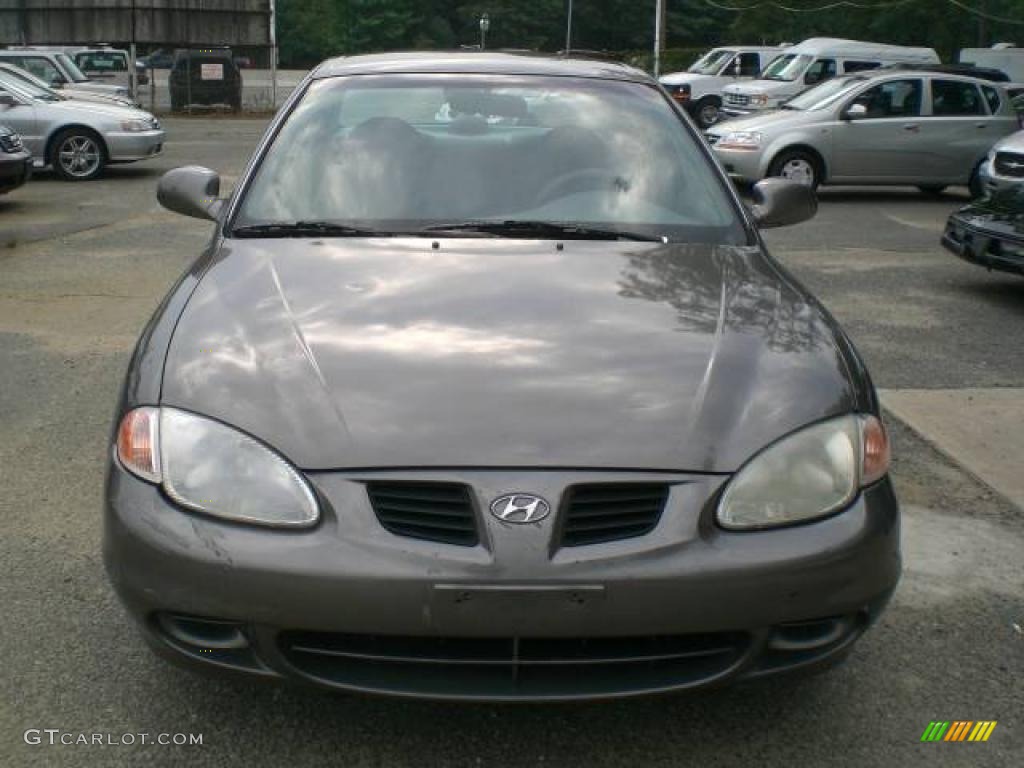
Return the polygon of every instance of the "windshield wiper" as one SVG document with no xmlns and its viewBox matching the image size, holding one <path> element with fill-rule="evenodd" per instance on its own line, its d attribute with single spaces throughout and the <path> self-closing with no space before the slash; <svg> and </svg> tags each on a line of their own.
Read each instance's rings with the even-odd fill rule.
<svg viewBox="0 0 1024 768">
<path fill-rule="evenodd" d="M 432 226 L 421 231 L 435 233 L 476 233 L 510 237 L 524 236 L 553 237 L 578 240 L 625 240 L 649 242 L 667 242 L 665 237 L 613 229 L 597 228 L 557 222 L 522 220 L 484 221 L 471 221 L 454 224 Z"/>
<path fill-rule="evenodd" d="M 323 221 L 297 221 L 248 225 L 236 227 L 232 230 L 232 235 L 238 237 L 266 238 L 307 237 L 376 237 L 391 236 L 393 233 Z"/>
</svg>

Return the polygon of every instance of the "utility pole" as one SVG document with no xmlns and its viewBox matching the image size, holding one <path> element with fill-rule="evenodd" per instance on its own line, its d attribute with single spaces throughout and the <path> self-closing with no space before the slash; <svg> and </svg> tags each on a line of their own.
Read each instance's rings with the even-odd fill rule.
<svg viewBox="0 0 1024 768">
<path fill-rule="evenodd" d="M 653 69 L 655 79 L 660 75 L 661 61 L 661 52 L 664 46 L 665 26 L 665 0 L 656 0 L 656 9 L 655 32 Z"/>
<path fill-rule="evenodd" d="M 277 105 L 277 63 L 278 55 L 276 26 L 277 20 L 276 5 L 275 0 L 270 0 L 268 24 L 269 28 L 270 58 L 271 82 L 271 111 L 276 113 Z"/>
<path fill-rule="evenodd" d="M 978 22 L 978 38 L 977 47 L 987 47 L 988 31 L 988 21 L 985 16 L 988 12 L 988 0 L 981 0 L 979 9 Z"/>
<path fill-rule="evenodd" d="M 571 53 L 572 43 L 572 32 L 573 10 L 573 0 L 568 0 L 567 25 L 565 48 L 565 54 L 568 55 Z"/>
<path fill-rule="evenodd" d="M 479 22 L 480 34 L 480 50 L 482 51 L 486 49 L 486 36 L 490 26 L 490 21 L 488 13 L 484 12 L 482 15 Z"/>
</svg>

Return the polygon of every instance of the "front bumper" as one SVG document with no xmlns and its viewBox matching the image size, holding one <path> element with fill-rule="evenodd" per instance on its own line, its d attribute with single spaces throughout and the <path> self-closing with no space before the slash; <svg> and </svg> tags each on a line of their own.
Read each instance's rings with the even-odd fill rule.
<svg viewBox="0 0 1024 768">
<path fill-rule="evenodd" d="M 970 226 L 955 216 L 950 218 L 941 239 L 942 245 L 948 250 L 967 262 L 993 270 L 1001 271 L 1013 274 L 1024 275 L 1024 243 L 1011 241 L 979 228 Z"/>
<path fill-rule="evenodd" d="M 26 150 L 14 153 L 0 153 L 0 195 L 9 192 L 21 186 L 31 178 L 33 165 L 31 156 Z"/>
<path fill-rule="evenodd" d="M 559 515 L 531 525 L 509 525 L 483 513 L 487 501 L 510 489 L 527 488 L 554 501 L 574 482 L 636 482 L 636 474 L 561 472 L 450 472 L 429 474 L 474 488 L 482 540 L 476 547 L 459 547 L 399 537 L 382 529 L 368 503 L 362 478 L 330 473 L 310 475 L 325 510 L 321 524 L 307 531 L 275 531 L 225 523 L 179 510 L 157 490 L 114 466 L 108 478 L 104 552 L 113 585 L 154 648 L 163 656 L 189 665 L 306 682 L 339 689 L 420 697 L 477 700 L 548 700 L 615 697 L 706 686 L 793 669 L 827 665 L 843 655 L 886 604 L 900 574 L 898 507 L 888 479 L 868 489 L 843 513 L 815 523 L 769 532 L 729 533 L 712 525 L 713 507 L 725 477 L 674 475 L 641 478 L 673 484 L 656 530 L 638 538 L 571 548 L 554 547 Z"/>
<path fill-rule="evenodd" d="M 161 129 L 138 132 L 111 132 L 104 135 L 110 162 L 116 163 L 133 162 L 153 157 L 161 153 L 166 137 L 165 131 Z"/>
<path fill-rule="evenodd" d="M 711 146 L 715 154 L 731 178 L 746 183 L 754 183 L 767 176 L 767 162 L 762 151 L 758 150 L 738 150 L 722 148 L 716 143 Z"/>
</svg>

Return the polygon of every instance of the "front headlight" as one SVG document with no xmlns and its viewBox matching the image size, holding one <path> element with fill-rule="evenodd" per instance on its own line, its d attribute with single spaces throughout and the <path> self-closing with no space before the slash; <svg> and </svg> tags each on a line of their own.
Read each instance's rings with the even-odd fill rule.
<svg viewBox="0 0 1024 768">
<path fill-rule="evenodd" d="M 762 140 L 762 134 L 758 132 L 750 132 L 742 131 L 728 133 L 718 142 L 717 147 L 719 148 L 743 150 L 755 150 L 760 147 Z"/>
<path fill-rule="evenodd" d="M 890 457 L 888 439 L 880 421 L 873 416 L 849 415 L 805 428 L 773 444 L 749 461 L 730 482 L 718 505 L 717 520 L 722 527 L 732 530 L 755 530 L 788 525 L 821 518 L 844 508 L 853 501 L 860 489 L 881 479 L 888 472 Z"/>
<path fill-rule="evenodd" d="M 122 131 L 129 132 L 142 132 L 150 129 L 150 122 L 143 120 L 129 120 L 127 121 L 121 121 L 121 127 Z"/>
<path fill-rule="evenodd" d="M 691 95 L 691 84 L 667 85 L 666 87 L 673 99 L 680 102 L 689 100 Z"/>
<path fill-rule="evenodd" d="M 280 527 L 302 527 L 314 524 L 320 518 L 317 502 L 306 480 L 285 459 L 263 444 L 243 433 L 218 422 L 176 409 L 144 407 L 126 413 L 119 427 L 117 441 L 118 458 L 125 468 L 140 478 L 160 485 L 169 497 L 185 508 L 233 521 Z"/>
</svg>

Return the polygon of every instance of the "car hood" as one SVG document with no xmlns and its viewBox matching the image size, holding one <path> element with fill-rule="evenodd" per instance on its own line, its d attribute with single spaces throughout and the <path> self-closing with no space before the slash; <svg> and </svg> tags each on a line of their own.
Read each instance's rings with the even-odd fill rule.
<svg viewBox="0 0 1024 768">
<path fill-rule="evenodd" d="M 724 135 L 731 132 L 744 131 L 767 131 L 777 127 L 783 129 L 815 119 L 814 113 L 805 111 L 777 109 L 749 116 L 730 119 L 712 127 L 707 133 L 718 135 Z"/>
<path fill-rule="evenodd" d="M 998 141 L 993 148 L 994 151 L 999 151 L 1012 152 L 1024 154 L 1024 130 L 1012 134 Z"/>
<path fill-rule="evenodd" d="M 725 91 L 728 93 L 733 93 L 749 95 L 765 94 L 771 97 L 775 97 L 792 94 L 795 83 L 791 81 L 780 81 L 761 79 L 757 79 L 746 83 L 739 83 L 727 85 Z"/>
<path fill-rule="evenodd" d="M 669 74 L 659 78 L 659 82 L 664 85 L 677 85 L 689 83 L 691 84 L 713 79 L 718 79 L 712 76 L 701 74 L 685 72 L 678 72 Z"/>
<path fill-rule="evenodd" d="M 63 88 L 60 93 L 72 100 L 131 108 L 135 107 L 127 97 L 106 93 L 101 93 L 93 91 L 85 91 L 74 88 Z"/>
<path fill-rule="evenodd" d="M 125 87 L 112 84 L 89 81 L 83 82 L 75 82 L 70 86 L 77 90 L 93 92 L 103 94 L 108 94 L 117 95 L 126 93 L 127 89 Z"/>
<path fill-rule="evenodd" d="M 803 290 L 786 280 L 756 248 L 568 241 L 560 251 L 554 242 L 495 239 L 430 239 L 224 240 L 179 319 L 166 359 L 161 402 L 218 418 L 260 437 L 304 469 L 484 466 L 627 468 L 730 472 L 773 439 L 810 422 L 854 409 L 854 395 L 832 322 Z"/>
<path fill-rule="evenodd" d="M 40 106 L 59 110 L 61 114 L 68 117 L 72 114 L 84 120 L 102 118 L 114 120 L 147 120 L 153 118 L 149 113 L 132 107 L 105 101 L 103 102 L 73 98 L 58 101 L 41 103 Z"/>
</svg>

